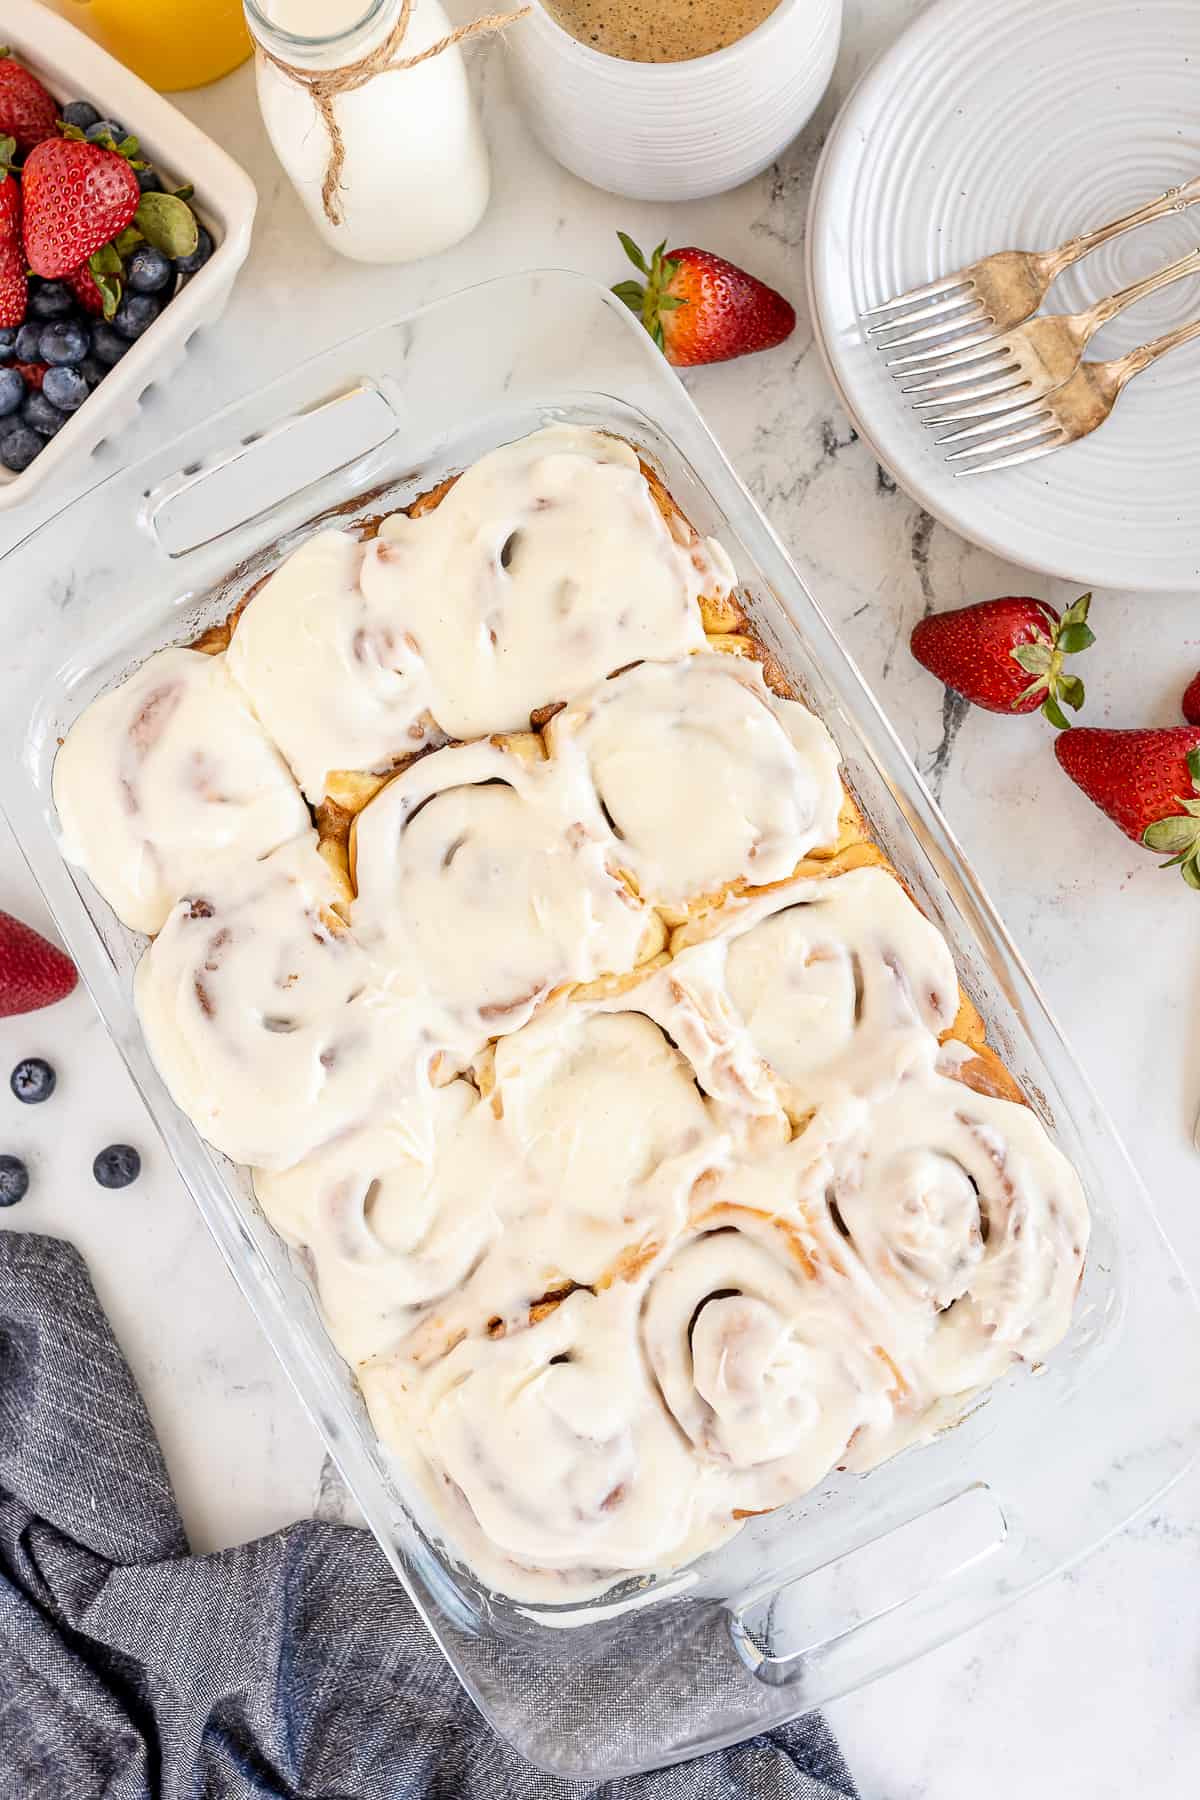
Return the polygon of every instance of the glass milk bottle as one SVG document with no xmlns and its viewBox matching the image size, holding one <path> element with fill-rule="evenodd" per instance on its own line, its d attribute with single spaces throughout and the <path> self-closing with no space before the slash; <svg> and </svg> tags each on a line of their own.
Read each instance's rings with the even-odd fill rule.
<svg viewBox="0 0 1200 1800">
<path fill-rule="evenodd" d="M 339 253 L 360 261 L 403 262 L 430 256 L 458 242 L 474 228 L 486 209 L 490 188 L 488 155 L 457 44 L 413 67 L 398 66 L 446 36 L 452 28 L 438 0 L 412 0 L 401 40 L 386 49 L 405 20 L 405 0 L 245 0 L 247 21 L 258 46 L 257 81 L 261 112 L 273 146 L 322 237 Z"/>
</svg>

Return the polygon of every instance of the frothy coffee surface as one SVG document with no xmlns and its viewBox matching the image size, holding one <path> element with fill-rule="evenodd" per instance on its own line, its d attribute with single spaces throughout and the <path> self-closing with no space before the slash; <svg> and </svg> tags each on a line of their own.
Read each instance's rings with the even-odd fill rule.
<svg viewBox="0 0 1200 1800">
<path fill-rule="evenodd" d="M 551 17 L 583 44 L 614 57 L 643 62 L 685 61 L 707 55 L 733 44 L 750 33 L 774 12 L 780 0 L 543 0 Z"/>
</svg>

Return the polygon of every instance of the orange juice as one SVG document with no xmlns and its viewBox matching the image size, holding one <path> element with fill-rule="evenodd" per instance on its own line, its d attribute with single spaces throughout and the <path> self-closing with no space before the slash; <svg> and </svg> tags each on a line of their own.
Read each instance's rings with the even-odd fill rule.
<svg viewBox="0 0 1200 1800">
<path fill-rule="evenodd" d="M 89 34 L 120 61 L 157 90 L 176 90 L 200 86 L 229 72 L 249 56 L 251 45 L 245 24 L 241 0 L 52 0 L 55 10 Z"/>
</svg>

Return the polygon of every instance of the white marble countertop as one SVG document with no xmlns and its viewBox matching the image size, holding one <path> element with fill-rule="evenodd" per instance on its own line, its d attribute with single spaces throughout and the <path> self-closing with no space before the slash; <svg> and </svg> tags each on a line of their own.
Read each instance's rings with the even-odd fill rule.
<svg viewBox="0 0 1200 1800">
<path fill-rule="evenodd" d="M 689 376 L 692 394 L 813 586 L 936 793 L 1128 1143 L 1182 1261 L 1200 1279 L 1200 1161 L 1189 1140 L 1200 1093 L 1200 900 L 1112 828 L 1059 773 L 1042 720 L 1008 720 L 954 705 L 908 655 L 907 634 L 922 612 L 1013 591 L 1071 599 L 1069 586 L 1039 581 L 954 538 L 893 487 L 836 407 L 811 342 L 800 259 L 809 184 L 825 127 L 854 76 L 919 8 L 918 0 L 848 0 L 845 43 L 833 94 L 789 154 L 750 187 L 708 202 L 669 208 L 618 201 L 571 179 L 535 147 L 509 100 L 501 48 L 471 55 L 493 149 L 495 197 L 482 227 L 454 252 L 411 268 L 385 269 L 345 264 L 321 246 L 271 155 L 258 119 L 250 69 L 181 99 L 184 108 L 242 161 L 261 187 L 255 246 L 223 323 L 198 337 L 181 373 L 151 396 L 118 451 L 128 459 L 331 341 L 492 273 L 554 263 L 618 280 L 617 225 L 643 243 L 696 241 L 745 264 L 795 299 L 801 323 L 784 348 Z M 45 1111 L 20 1107 L 0 1083 L 0 1147 L 29 1158 L 34 1190 L 6 1225 L 65 1234 L 81 1247 L 158 1426 L 194 1547 L 224 1546 L 314 1511 L 342 1517 L 339 1481 L 163 1153 L 86 995 L 37 1016 L 0 1022 L 0 1072 L 26 1054 L 47 1054 L 60 1071 L 60 1093 Z M 868 1800 L 1050 1800 L 1183 1794 L 1200 1763 L 1195 1589 L 1200 1539 L 1200 1473 L 1196 1473 L 1077 1571 L 961 1640 L 828 1710 Z M 1200 663 L 1198 598 L 1097 593 L 1092 616 L 1101 641 L 1086 661 L 1091 723 L 1178 723 L 1179 692 Z M 104 1193 L 89 1175 L 94 1151 L 121 1138 L 144 1149 L 144 1178 L 122 1194 Z M 46 914 L 18 855 L 4 839 L 0 905 L 38 924 Z M 22 597 L 5 593 L 4 693 L 13 705 L 19 684 Z M 32 509 L 0 524 L 0 551 L 37 518 Z M 1196 1404 L 1197 1371 L 1163 1371 Z"/>
</svg>

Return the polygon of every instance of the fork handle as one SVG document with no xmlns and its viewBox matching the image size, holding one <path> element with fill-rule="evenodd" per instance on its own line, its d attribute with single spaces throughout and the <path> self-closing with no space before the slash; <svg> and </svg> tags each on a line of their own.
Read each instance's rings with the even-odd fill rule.
<svg viewBox="0 0 1200 1800">
<path fill-rule="evenodd" d="M 1200 317 L 1171 331 L 1129 352 L 1108 366 L 1122 387 L 1131 379 L 1142 372 L 1158 359 L 1172 350 L 1200 337 Z"/>
<path fill-rule="evenodd" d="M 1037 259 L 1051 282 L 1067 268 L 1099 247 L 1130 230 L 1176 212 L 1181 212 L 1200 201 L 1200 175 L 1183 184 L 1169 189 L 1157 199 L 1116 220 L 1089 233 L 1074 237 L 1055 250 L 1044 253 Z"/>
<path fill-rule="evenodd" d="M 1200 249 L 1197 249 L 1150 275 L 1096 302 L 1078 316 L 1083 323 L 1088 339 L 1113 318 L 1130 306 L 1158 290 L 1200 270 Z"/>
</svg>

